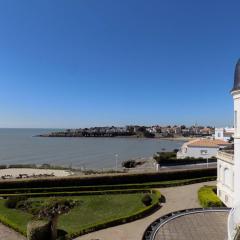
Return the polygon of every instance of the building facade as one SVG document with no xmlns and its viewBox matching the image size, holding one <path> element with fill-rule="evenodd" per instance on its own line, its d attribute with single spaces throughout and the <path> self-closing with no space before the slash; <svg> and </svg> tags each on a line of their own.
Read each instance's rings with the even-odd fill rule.
<svg viewBox="0 0 240 240">
<path fill-rule="evenodd" d="M 219 140 L 230 141 L 234 134 L 234 128 L 215 128 L 215 131 L 214 138 Z"/>
<path fill-rule="evenodd" d="M 222 140 L 204 139 L 197 139 L 190 141 L 183 144 L 179 151 L 177 153 L 177 157 L 178 159 L 182 159 L 188 157 L 199 158 L 203 158 L 207 159 L 209 158 L 216 157 L 219 150 L 224 148 L 230 145 L 230 144 Z"/>
<path fill-rule="evenodd" d="M 218 152 L 217 156 L 218 160 L 217 167 L 218 174 L 217 175 L 217 193 L 220 199 L 224 202 L 226 206 L 231 207 L 236 206 L 240 204 L 240 184 L 239 186 L 240 180 L 240 60 L 236 63 L 234 82 L 234 86 L 231 92 L 233 97 L 234 105 L 234 146 L 232 150 L 223 150 Z"/>
</svg>

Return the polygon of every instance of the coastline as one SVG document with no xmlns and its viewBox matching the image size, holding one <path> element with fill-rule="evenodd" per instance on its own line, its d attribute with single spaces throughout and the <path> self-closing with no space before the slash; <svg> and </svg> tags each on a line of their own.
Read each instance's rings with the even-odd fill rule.
<svg viewBox="0 0 240 240">
<path fill-rule="evenodd" d="M 115 169 L 116 161 L 116 155 L 117 153 L 118 169 L 120 170 L 122 161 L 150 158 L 153 154 L 164 149 L 167 151 L 171 151 L 182 146 L 182 145 L 187 139 L 178 137 L 172 138 L 147 138 L 131 136 L 102 137 L 73 137 L 67 139 L 62 137 L 56 138 L 49 137 L 43 138 L 37 137 L 39 138 L 31 137 L 46 132 L 41 130 L 23 130 L 19 131 L 11 130 L 4 130 L 2 133 L 0 130 L 1 150 L 0 169 L 5 167 L 20 168 L 30 165 L 30 167 L 35 168 L 35 166 L 49 169 L 76 168 L 76 170 L 88 170 L 109 172 Z M 21 147 L 24 142 L 24 148 Z"/>
<path fill-rule="evenodd" d="M 149 139 L 154 140 L 154 139 L 158 140 L 175 141 L 188 141 L 196 139 L 195 137 L 140 137 L 135 135 L 131 136 L 98 136 L 100 137 L 94 136 L 87 136 L 89 137 L 81 136 L 60 136 L 42 135 L 36 135 L 32 137 L 52 138 L 96 138 L 96 139 L 100 138 L 104 139 L 108 138 L 113 139 L 115 138 L 120 139 Z"/>
</svg>

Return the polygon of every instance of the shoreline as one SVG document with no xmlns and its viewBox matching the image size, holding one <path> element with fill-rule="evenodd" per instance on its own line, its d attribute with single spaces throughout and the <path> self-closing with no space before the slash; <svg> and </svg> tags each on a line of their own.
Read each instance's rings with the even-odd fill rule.
<svg viewBox="0 0 240 240">
<path fill-rule="evenodd" d="M 99 136 L 100 137 L 92 136 L 87 137 L 81 136 L 56 136 L 40 135 L 36 135 L 31 137 L 49 138 L 85 138 L 104 139 L 108 138 L 109 139 L 133 139 L 156 140 L 174 141 L 188 141 L 196 139 L 196 137 L 147 137 L 129 136 L 113 136 L 115 137 L 105 136 L 107 137 Z"/>
</svg>

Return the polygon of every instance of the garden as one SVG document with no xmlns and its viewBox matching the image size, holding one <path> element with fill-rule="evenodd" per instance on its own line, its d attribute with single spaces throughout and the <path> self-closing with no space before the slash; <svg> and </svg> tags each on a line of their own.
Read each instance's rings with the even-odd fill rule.
<svg viewBox="0 0 240 240">
<path fill-rule="evenodd" d="M 185 185 L 199 182 L 216 180 L 216 169 L 204 169 L 202 170 L 182 170 L 175 172 L 166 172 L 160 173 L 119 175 L 115 176 L 87 177 L 81 178 L 77 177 L 59 178 L 33 179 L 5 181 L 0 181 L 0 222 L 14 229 L 24 235 L 30 240 L 54 239 L 71 239 L 87 233 L 129 222 L 149 215 L 159 208 L 159 199 L 161 199 L 161 194 L 153 188 Z M 54 231 L 58 237 L 52 238 L 45 237 L 47 233 L 53 236 Z"/>
<path fill-rule="evenodd" d="M 47 209 L 52 205 L 57 206 L 58 211 L 61 204 L 65 208 L 61 208 L 57 223 L 57 229 L 60 230 L 61 235 L 61 239 L 71 239 L 80 235 L 99 229 L 134 220 L 144 216 L 158 207 L 159 203 L 160 193 L 156 191 L 149 192 L 149 193 L 140 192 L 131 194 L 114 194 L 87 196 L 49 197 L 28 198 L 21 196 L 15 196 L 0 200 L 0 221 L 16 230 L 26 236 L 27 234 L 27 224 L 33 220 L 44 220 L 47 222 L 52 220 L 52 215 L 53 208 Z"/>
</svg>

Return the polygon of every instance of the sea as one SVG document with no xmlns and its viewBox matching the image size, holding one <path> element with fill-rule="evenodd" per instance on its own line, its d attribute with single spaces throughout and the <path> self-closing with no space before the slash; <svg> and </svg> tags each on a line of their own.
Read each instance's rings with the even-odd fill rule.
<svg viewBox="0 0 240 240">
<path fill-rule="evenodd" d="M 60 166 L 73 167 L 88 169 L 114 169 L 117 160 L 119 167 L 123 161 L 131 159 L 146 158 L 152 157 L 154 153 L 165 150 L 166 151 L 177 149 L 183 144 L 183 141 L 155 139 L 133 138 L 91 138 L 60 138 L 36 137 L 36 135 L 52 132 L 55 129 L 0 129 L 0 165 L 19 164 L 48 164 Z"/>
</svg>

